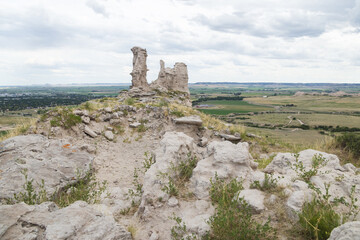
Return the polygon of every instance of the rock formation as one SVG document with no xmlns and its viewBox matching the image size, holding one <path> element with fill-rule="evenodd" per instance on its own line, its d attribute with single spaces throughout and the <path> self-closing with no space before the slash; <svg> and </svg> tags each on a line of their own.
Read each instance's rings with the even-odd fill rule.
<svg viewBox="0 0 360 240">
<path fill-rule="evenodd" d="M 89 170 L 93 160 L 93 156 L 84 151 L 79 150 L 76 146 L 72 145 L 67 141 L 61 140 L 51 140 L 41 135 L 27 135 L 25 136 L 17 136 L 1 143 L 0 152 L 1 159 L 0 164 L 0 190 L 0 200 L 12 198 L 14 194 L 17 194 L 23 190 L 24 178 L 24 174 L 34 181 L 34 188 L 38 191 L 40 183 L 44 180 L 44 187 L 46 191 L 50 196 L 58 190 L 68 185 L 76 182 L 77 170 L 83 175 Z"/>
<path fill-rule="evenodd" d="M 186 64 L 179 62 L 175 64 L 174 68 L 165 68 L 165 64 L 163 60 L 160 60 L 160 71 L 157 79 L 150 85 L 151 89 L 156 89 L 162 91 L 175 91 L 184 92 L 189 94 L 188 83 L 188 73 Z M 146 49 L 138 47 L 134 47 L 130 50 L 133 52 L 133 69 L 130 74 L 132 77 L 132 82 L 131 91 L 134 93 L 138 93 L 143 92 L 149 89 L 149 85 L 147 82 L 146 75 L 148 70 L 146 63 L 147 53 Z"/>
<path fill-rule="evenodd" d="M 165 88 L 165 90 L 170 90 L 184 92 L 189 93 L 188 84 L 188 73 L 186 64 L 180 62 L 176 63 L 175 64 L 174 68 L 165 68 L 165 64 L 163 60 L 160 60 L 160 71 L 158 77 L 158 78 L 151 86 L 156 87 Z"/>
<path fill-rule="evenodd" d="M 139 47 L 134 47 L 130 50 L 133 52 L 133 69 L 131 73 L 130 74 L 132 77 L 132 88 L 136 87 L 137 88 L 144 89 L 148 88 L 148 85 L 146 77 L 148 69 L 146 63 L 147 53 L 146 49 L 143 49 Z"/>
</svg>

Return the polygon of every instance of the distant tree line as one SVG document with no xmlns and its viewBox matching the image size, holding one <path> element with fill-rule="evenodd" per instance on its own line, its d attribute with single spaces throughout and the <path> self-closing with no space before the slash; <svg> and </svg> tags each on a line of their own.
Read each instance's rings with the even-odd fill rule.
<svg viewBox="0 0 360 240">
<path fill-rule="evenodd" d="M 230 101 L 228 100 L 235 101 L 242 101 L 243 99 L 244 98 L 238 95 L 234 96 L 225 96 L 209 97 L 202 97 L 194 101 L 192 101 L 193 106 L 194 105 L 198 105 L 203 102 L 217 100 L 226 100 Z"/>
<path fill-rule="evenodd" d="M 77 105 L 81 103 L 92 99 L 105 97 L 106 96 L 88 94 L 90 95 L 78 94 L 52 94 L 54 95 L 43 96 L 45 95 L 38 96 L 34 95 L 30 96 L 6 97 L 0 97 L 0 111 L 16 111 L 33 108 L 38 108 L 53 107 L 61 105 Z"/>
</svg>

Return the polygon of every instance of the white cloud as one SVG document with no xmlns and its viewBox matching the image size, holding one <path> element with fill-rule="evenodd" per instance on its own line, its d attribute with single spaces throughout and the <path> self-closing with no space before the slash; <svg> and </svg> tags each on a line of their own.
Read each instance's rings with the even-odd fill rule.
<svg viewBox="0 0 360 240">
<path fill-rule="evenodd" d="M 175 62 L 182 61 L 188 65 L 190 82 L 205 81 L 264 81 L 305 82 L 360 82 L 360 59 L 357 54 L 360 50 L 360 0 L 323 0 L 305 1 L 297 0 L 284 2 L 279 0 L 259 1 L 246 0 L 242 1 L 188 0 L 85 0 L 39 1 L 14 0 L 0 2 L 0 81 L 0 85 L 11 84 L 22 84 L 88 82 L 130 82 L 130 75 L 132 60 L 130 48 L 136 45 L 148 49 L 148 82 L 157 78 L 160 58 L 164 60 L 168 66 L 172 66 Z"/>
</svg>

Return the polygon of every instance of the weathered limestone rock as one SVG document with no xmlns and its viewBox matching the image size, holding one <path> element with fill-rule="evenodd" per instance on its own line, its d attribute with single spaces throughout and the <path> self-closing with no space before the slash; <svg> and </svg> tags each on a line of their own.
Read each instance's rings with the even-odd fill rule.
<svg viewBox="0 0 360 240">
<path fill-rule="evenodd" d="M 202 121 L 200 117 L 201 116 L 195 115 L 194 116 L 190 116 L 178 118 L 174 120 L 176 124 L 183 124 L 194 125 L 201 126 L 202 125 Z"/>
<path fill-rule="evenodd" d="M 186 64 L 180 62 L 176 63 L 175 64 L 174 68 L 165 68 L 165 64 L 163 60 L 160 60 L 160 71 L 158 77 L 158 78 L 152 85 L 153 89 L 159 87 L 161 91 L 162 90 L 164 89 L 168 91 L 170 90 L 184 92 L 189 94 L 188 83 L 188 73 Z"/>
<path fill-rule="evenodd" d="M 10 198 L 14 195 L 24 191 L 22 186 L 25 182 L 24 176 L 21 172 L 27 169 L 28 180 L 33 179 L 33 185 L 36 191 L 39 191 L 39 185 L 44 179 L 44 186 L 49 196 L 58 190 L 68 185 L 76 182 L 76 169 L 84 174 L 88 170 L 94 158 L 87 152 L 83 151 L 63 140 L 50 140 L 41 135 L 27 135 L 25 136 L 19 136 L 8 139 L 4 141 L 0 144 L 0 154 L 1 158 L 0 165 L 1 172 L 0 181 L 0 200 Z"/>
<path fill-rule="evenodd" d="M 87 126 L 85 126 L 84 131 L 86 134 L 93 138 L 97 137 L 98 135 L 91 129 Z"/>
<path fill-rule="evenodd" d="M 140 126 L 142 124 L 138 122 L 133 123 L 129 124 L 129 127 L 134 128 L 136 128 Z"/>
<path fill-rule="evenodd" d="M 348 222 L 332 230 L 331 234 L 328 240 L 351 240 L 360 239 L 360 221 L 355 221 L 351 222 Z"/>
<path fill-rule="evenodd" d="M 112 131 L 105 131 L 104 135 L 106 139 L 110 140 L 108 141 L 113 141 L 114 139 L 114 135 Z"/>
<path fill-rule="evenodd" d="M 253 161 L 249 152 L 249 147 L 248 143 L 242 143 L 234 144 L 228 141 L 214 141 L 208 144 L 204 159 L 200 159 L 193 171 L 193 174 L 190 180 L 191 185 L 194 191 L 195 196 L 199 199 L 207 199 L 209 195 L 210 182 L 209 179 L 214 177 L 216 173 L 221 179 L 237 178 L 241 178 L 245 180 L 251 179 L 252 174 L 254 172 L 251 167 Z"/>
<path fill-rule="evenodd" d="M 10 239 L 81 239 L 98 240 L 103 239 L 110 240 L 115 239 L 128 240 L 132 239 L 131 234 L 124 229 L 123 227 L 116 223 L 112 217 L 105 216 L 91 207 L 86 202 L 78 201 L 65 208 L 59 209 L 53 202 L 46 202 L 40 205 L 34 206 L 29 206 L 23 203 L 12 205 L 6 205 L 0 206 L 0 238 L 5 240 Z"/>
<path fill-rule="evenodd" d="M 264 193 L 256 189 L 247 189 L 245 190 L 240 191 L 239 196 L 237 197 L 242 198 L 247 202 L 254 213 L 260 213 L 266 209 L 264 204 L 264 200 L 265 196 Z"/>
<path fill-rule="evenodd" d="M 83 123 L 88 124 L 90 123 L 90 117 L 86 116 L 81 116 L 81 119 Z"/>
<path fill-rule="evenodd" d="M 148 88 L 148 85 L 146 77 L 148 69 L 146 63 L 147 53 L 146 49 L 143 49 L 139 47 L 134 47 L 130 50 L 133 52 L 133 69 L 131 73 L 130 74 L 132 77 L 132 88 L 137 88 L 144 89 Z"/>
<path fill-rule="evenodd" d="M 218 135 L 226 140 L 231 141 L 237 142 L 235 141 L 240 141 L 241 139 L 242 138 L 237 136 L 226 134 L 220 134 Z"/>
</svg>

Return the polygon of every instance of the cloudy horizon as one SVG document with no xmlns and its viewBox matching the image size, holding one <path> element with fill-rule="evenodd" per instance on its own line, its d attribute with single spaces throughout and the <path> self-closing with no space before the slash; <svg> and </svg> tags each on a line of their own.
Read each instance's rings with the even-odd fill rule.
<svg viewBox="0 0 360 240">
<path fill-rule="evenodd" d="M 187 63 L 189 74 L 189 82 L 257 82 L 324 83 L 360 83 L 360 0 L 314 0 L 299 1 L 261 0 L 257 1 L 173 0 L 136 1 L 126 0 L 76 0 L 78 1 L 5 0 L 0 2 L 0 85 L 64 84 L 79 83 L 127 83 L 131 81 L 132 58 L 131 47 L 139 46 L 147 49 L 148 55 L 147 63 L 149 71 L 147 76 L 148 82 L 155 80 L 158 74 L 160 58 L 165 61 L 166 66 L 171 67 L 177 62 Z"/>
</svg>

